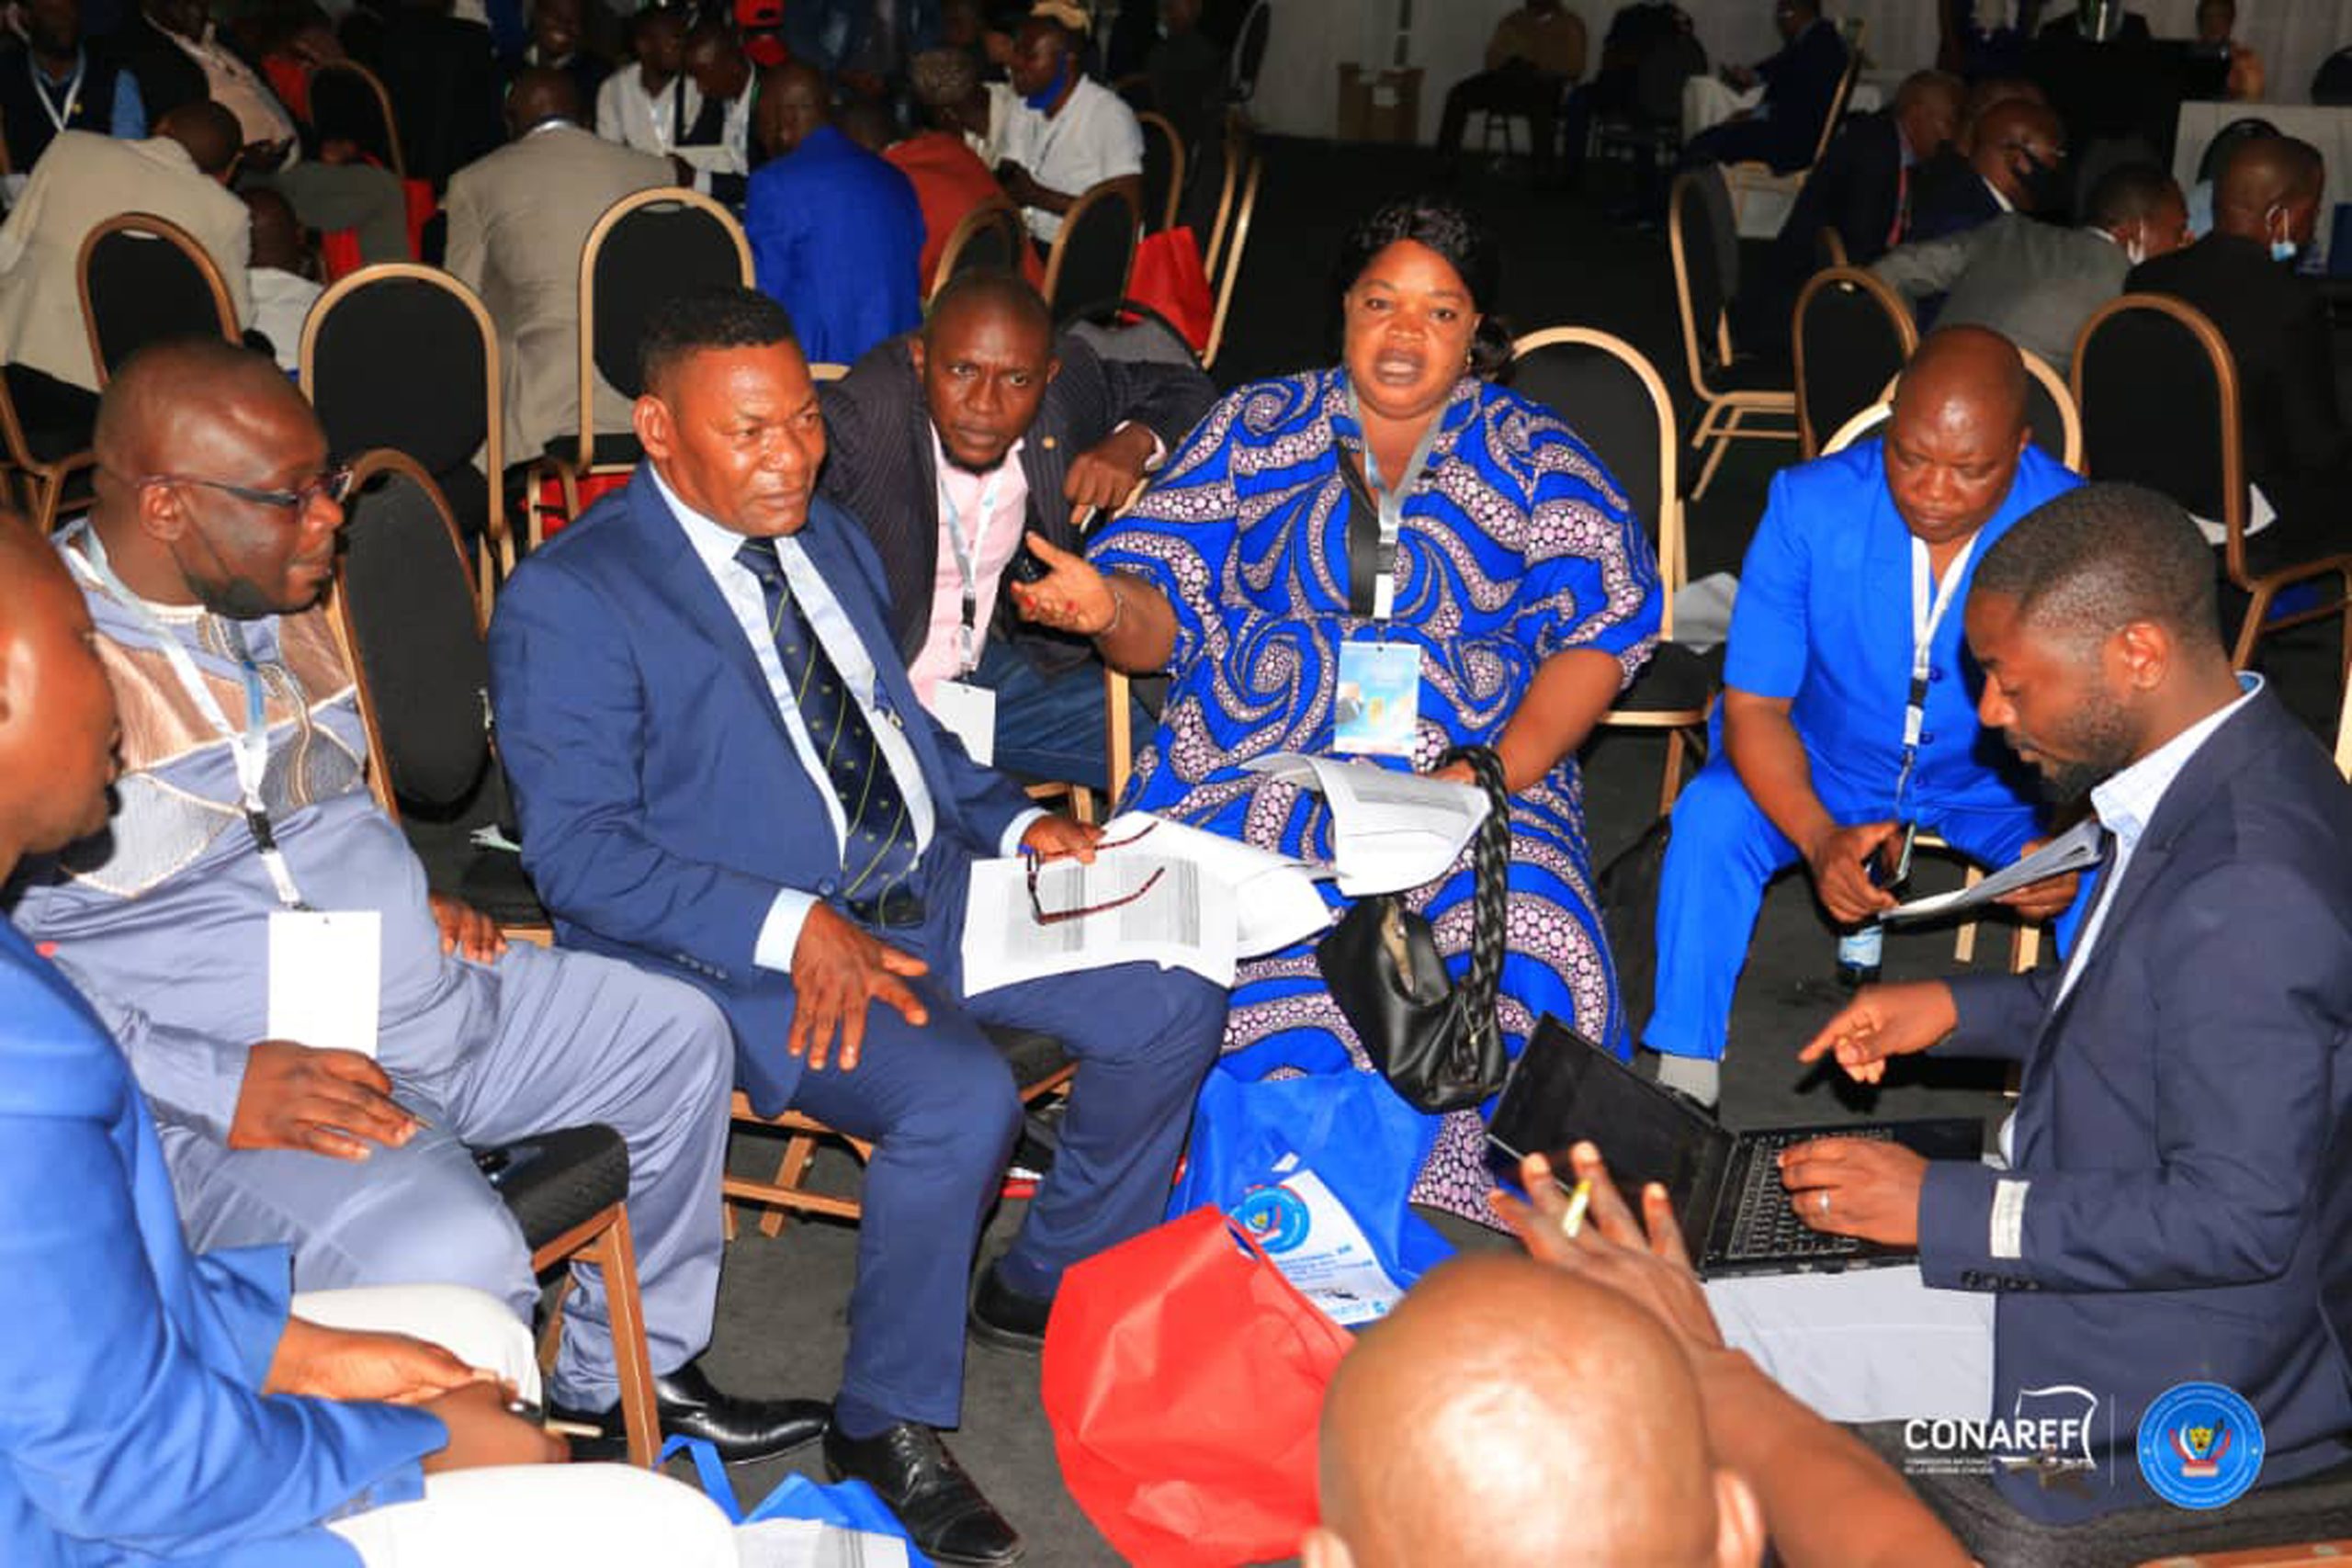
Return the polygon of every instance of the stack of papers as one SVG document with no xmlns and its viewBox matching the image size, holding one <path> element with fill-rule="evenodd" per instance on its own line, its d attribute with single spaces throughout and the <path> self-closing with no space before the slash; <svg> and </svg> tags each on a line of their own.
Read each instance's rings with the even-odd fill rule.
<svg viewBox="0 0 2352 1568">
<path fill-rule="evenodd" d="M 1091 864 L 1065 858 L 1039 864 L 1032 900 L 1029 860 L 1018 856 L 972 862 L 962 954 L 966 994 L 977 994 L 1041 977 L 1136 961 L 1188 970 L 1229 987 L 1239 960 L 1277 951 L 1328 929 L 1334 913 L 1315 885 L 1335 875 L 1340 891 L 1353 897 L 1418 886 L 1442 874 L 1453 863 L 1489 808 L 1482 789 L 1364 764 L 1283 753 L 1248 765 L 1254 771 L 1322 793 L 1331 806 L 1335 862 L 1327 867 L 1144 813 L 1125 814 L 1105 826 L 1103 848 Z M 1091 910 L 1077 919 L 1039 920 L 1044 912 Z"/>
<path fill-rule="evenodd" d="M 1323 794 L 1332 814 L 1333 866 L 1340 891 L 1352 898 L 1396 891 L 1426 885 L 1452 866 L 1489 810 L 1486 793 L 1476 786 L 1385 768 L 1371 763 L 1283 752 L 1244 764 L 1245 769 Z"/>
</svg>

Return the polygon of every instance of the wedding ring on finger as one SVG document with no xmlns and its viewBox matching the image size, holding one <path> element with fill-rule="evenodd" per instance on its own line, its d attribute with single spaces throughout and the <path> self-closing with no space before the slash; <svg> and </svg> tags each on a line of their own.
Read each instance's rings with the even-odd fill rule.
<svg viewBox="0 0 2352 1568">
<path fill-rule="evenodd" d="M 1818 1212 L 1825 1220 L 1828 1216 L 1831 1205 L 1831 1195 L 1827 1190 L 1822 1190 L 1818 1195 Z"/>
</svg>

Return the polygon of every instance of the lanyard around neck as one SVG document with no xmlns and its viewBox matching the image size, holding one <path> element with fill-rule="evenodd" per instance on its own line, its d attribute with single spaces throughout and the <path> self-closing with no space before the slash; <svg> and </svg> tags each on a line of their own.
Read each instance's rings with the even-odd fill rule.
<svg viewBox="0 0 2352 1568">
<path fill-rule="evenodd" d="M 1361 538 L 1366 520 L 1361 504 L 1351 512 L 1348 524 L 1352 597 L 1355 563 L 1368 545 L 1372 553 L 1370 618 L 1383 622 L 1393 616 L 1396 556 L 1406 499 L 1417 489 L 1425 472 L 1442 422 L 1442 412 L 1432 417 L 1412 452 L 1401 476 L 1393 486 L 1384 484 L 1369 438 L 1362 443 L 1363 483 L 1371 495 L 1356 494 L 1360 503 L 1369 498 L 1377 533 L 1371 539 Z M 1363 425 L 1358 399 L 1351 383 L 1347 387 L 1347 411 L 1362 433 Z M 1353 481 L 1343 450 L 1339 456 L 1343 481 Z"/>
<path fill-rule="evenodd" d="M 961 617 L 958 628 L 958 677 L 968 674 L 977 667 L 978 622 L 977 563 L 989 527 L 998 508 L 1004 474 L 1014 459 L 1009 452 L 983 486 L 967 543 L 963 516 L 955 504 L 944 470 L 939 474 L 938 491 L 946 532 L 961 584 Z"/>
<path fill-rule="evenodd" d="M 87 52 L 77 55 L 75 69 L 67 85 L 62 107 L 51 98 L 51 84 L 28 49 L 27 52 L 27 62 L 37 89 L 36 96 L 55 130 L 62 132 L 67 129 L 76 111 L 87 72 Z"/>
<path fill-rule="evenodd" d="M 1955 599 L 1982 534 L 1972 534 L 1947 566 L 1939 581 L 1933 581 L 1928 544 L 1915 536 L 1910 536 L 1912 658 L 1904 721 L 1903 749 L 1895 795 L 1900 803 L 1915 766 L 1923 734 L 1926 702 L 1932 673 L 1932 649 L 1937 632 Z"/>
<path fill-rule="evenodd" d="M 245 822 L 254 845 L 282 906 L 290 909 L 308 909 L 275 836 L 262 794 L 268 759 L 268 724 L 266 712 L 266 689 L 244 643 L 242 629 L 233 622 L 225 623 L 242 673 L 246 698 L 245 722 L 242 729 L 233 726 L 180 638 L 117 576 L 95 531 L 85 527 L 82 537 L 86 551 L 65 553 L 137 618 L 154 639 L 190 701 L 217 733 L 231 746 Z"/>
</svg>

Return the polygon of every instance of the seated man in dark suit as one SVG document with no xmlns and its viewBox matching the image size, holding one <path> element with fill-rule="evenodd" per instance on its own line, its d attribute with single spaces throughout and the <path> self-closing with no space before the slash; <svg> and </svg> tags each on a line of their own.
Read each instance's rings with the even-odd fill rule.
<svg viewBox="0 0 2352 1568">
<path fill-rule="evenodd" d="M 1923 175 L 1914 194 L 1912 223 L 1907 237 L 1913 243 L 1941 239 L 1980 225 L 2006 212 L 2048 213 L 2064 208 L 2066 198 L 2064 130 L 2057 116 L 2044 105 L 2027 97 L 1996 103 L 1976 121 L 1964 164 L 1951 160 Z"/>
<path fill-rule="evenodd" d="M 2172 295 L 2196 307 L 2211 320 L 2229 349 L 2237 373 L 2240 430 L 2247 476 L 2267 504 L 2256 503 L 2255 516 L 2274 510 L 2278 520 L 2248 539 L 2256 570 L 2267 570 L 2346 547 L 2341 489 L 2352 466 L 2352 445 L 2339 406 L 2326 310 L 2315 288 L 2287 265 L 2314 238 L 2325 173 L 2321 154 L 2306 141 L 2258 137 L 2237 147 L 2214 183 L 2214 229 L 2196 243 L 2135 269 L 2127 281 L 2130 290 Z"/>
<path fill-rule="evenodd" d="M 12 169 L 27 175 L 59 130 L 80 129 L 134 141 L 147 135 L 148 119 L 135 77 L 107 55 L 95 55 L 84 45 L 80 0 L 29 0 L 22 8 L 23 43 L 0 51 L 0 129 Z"/>
<path fill-rule="evenodd" d="M 1730 66 L 1721 73 L 1727 84 L 1744 90 L 1761 81 L 1765 91 L 1758 107 L 1694 137 L 1683 152 L 1686 163 L 1760 161 L 1781 173 L 1801 169 L 1812 162 L 1848 61 L 1848 51 L 1837 29 L 1822 17 L 1819 0 L 1778 0 L 1773 17 L 1785 43 L 1781 50 L 1752 69 Z"/>
<path fill-rule="evenodd" d="M 827 444 L 818 398 L 783 310 L 756 291 L 729 288 L 686 293 L 661 305 L 646 331 L 635 426 L 647 456 L 631 482 L 531 558 L 501 597 L 490 638 L 494 700 L 525 829 L 525 860 L 567 946 L 616 954 L 703 987 L 735 1029 L 738 1082 L 763 1115 L 794 1108 L 870 1144 L 847 1364 L 824 1445 L 830 1471 L 871 1483 L 933 1559 L 993 1567 L 1017 1559 L 1021 1540 L 950 1456 L 935 1431 L 960 1419 L 967 1271 L 1021 1122 L 1012 1077 L 983 1023 L 1051 1033 L 1080 1065 L 1054 1167 L 1010 1249 L 984 1270 L 969 1310 L 972 1333 L 1007 1348 L 1037 1348 L 1062 1270 L 1159 1220 L 1195 1093 L 1224 1031 L 1226 991 L 1187 972 L 1130 963 L 967 994 L 961 953 L 972 862 L 986 856 L 1091 857 L 1100 830 L 1036 811 L 1010 779 L 978 766 L 919 705 L 889 632 L 882 567 L 858 524 L 815 491 Z M 970 911 L 975 919 L 1035 919 L 1019 907 Z"/>
<path fill-rule="evenodd" d="M 1057 336 L 1043 300 L 1024 281 L 1001 275 L 971 274 L 952 280 L 934 301 L 922 333 L 880 345 L 842 379 L 821 389 L 831 453 L 821 491 L 864 523 L 882 560 L 894 639 L 925 705 L 935 705 L 942 682 L 976 686 L 994 694 L 993 757 L 998 765 L 1027 777 L 1106 784 L 1102 665 L 1086 647 L 995 612 L 1002 584 L 1033 531 L 1064 550 L 1083 547 L 1079 513 L 1115 512 L 1157 457 L 1178 443 L 1215 400 L 1213 385 L 1194 368 L 1105 359 L 1076 336 Z"/>
<path fill-rule="evenodd" d="M 1908 235 L 1915 170 L 1948 145 L 1955 135 L 1965 89 L 1958 78 L 1938 72 L 1921 72 L 1904 81 L 1891 110 L 1853 118 L 1836 136 L 1820 163 L 1808 173 L 1782 227 L 1758 270 L 1754 286 L 1742 291 L 1743 342 L 1758 351 L 1785 343 L 1795 297 L 1819 264 L 1820 231 L 1835 230 L 1852 265 L 1866 266 Z"/>
<path fill-rule="evenodd" d="M 1829 1137 L 1784 1152 L 1781 1170 L 1795 1212 L 1813 1229 L 1919 1249 L 1918 1267 L 1712 1283 L 1726 1338 L 1832 1419 L 1998 1418 L 2027 1429 L 1993 1438 L 1994 1488 L 2030 1519 L 2065 1525 L 2133 1505 L 2219 1506 L 2246 1485 L 2285 1483 L 2352 1460 L 2352 787 L 2257 677 L 2235 675 L 2221 643 L 2209 553 L 2181 509 L 2146 490 L 2097 484 L 2052 500 L 1995 543 L 1979 567 L 1965 609 L 1967 641 L 1985 676 L 1981 712 L 2058 796 L 2087 795 L 2103 833 L 2087 921 L 2062 968 L 1867 987 L 1800 1053 L 1876 1084 L 1888 1057 L 1923 1052 L 2007 1059 L 2023 1069 L 2006 1163 L 1925 1160 L 1897 1144 Z M 2187 1382 L 2221 1384 L 2251 1408 L 2229 1423 L 2238 1459 L 2202 1478 L 2167 1453 L 2134 1452 L 2143 1419 Z M 1928 1491 L 1987 1483 L 1920 1478 Z"/>
</svg>

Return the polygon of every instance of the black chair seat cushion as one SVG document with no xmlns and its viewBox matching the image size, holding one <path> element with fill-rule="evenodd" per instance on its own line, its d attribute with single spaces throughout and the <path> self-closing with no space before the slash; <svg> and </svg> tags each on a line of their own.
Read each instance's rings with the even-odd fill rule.
<svg viewBox="0 0 2352 1568">
<path fill-rule="evenodd" d="M 516 853 L 500 848 L 477 849 L 460 868 L 457 879 L 458 896 L 503 926 L 547 925 L 550 920 Z"/>
<path fill-rule="evenodd" d="M 533 1252 L 628 1197 L 629 1179 L 629 1156 L 622 1136 L 607 1124 L 593 1123 L 538 1134 L 497 1146 L 509 1161 L 503 1174 L 492 1174 L 497 1189 Z"/>
<path fill-rule="evenodd" d="M 1024 1091 L 1069 1065 L 1069 1058 L 1059 1042 L 1051 1035 L 1012 1026 L 986 1025 L 983 1032 L 1005 1057 L 1017 1088 Z"/>
<path fill-rule="evenodd" d="M 633 433 L 598 434 L 594 442 L 591 463 L 584 465 L 579 461 L 579 444 L 576 434 L 560 437 L 548 443 L 544 455 L 550 460 L 575 469 L 584 467 L 615 468 L 634 466 L 642 459 L 643 450 Z"/>
<path fill-rule="evenodd" d="M 1719 393 L 1737 391 L 1792 391 L 1794 383 L 1793 365 L 1790 361 L 1778 355 L 1740 355 L 1722 367 L 1709 369 L 1706 378 L 1713 389 Z"/>
<path fill-rule="evenodd" d="M 1661 640 L 1630 687 L 1621 694 L 1614 706 L 1616 710 L 1635 713 L 1661 713 L 1705 709 L 1713 697 L 1714 682 L 1705 657 L 1681 644 Z"/>
</svg>

